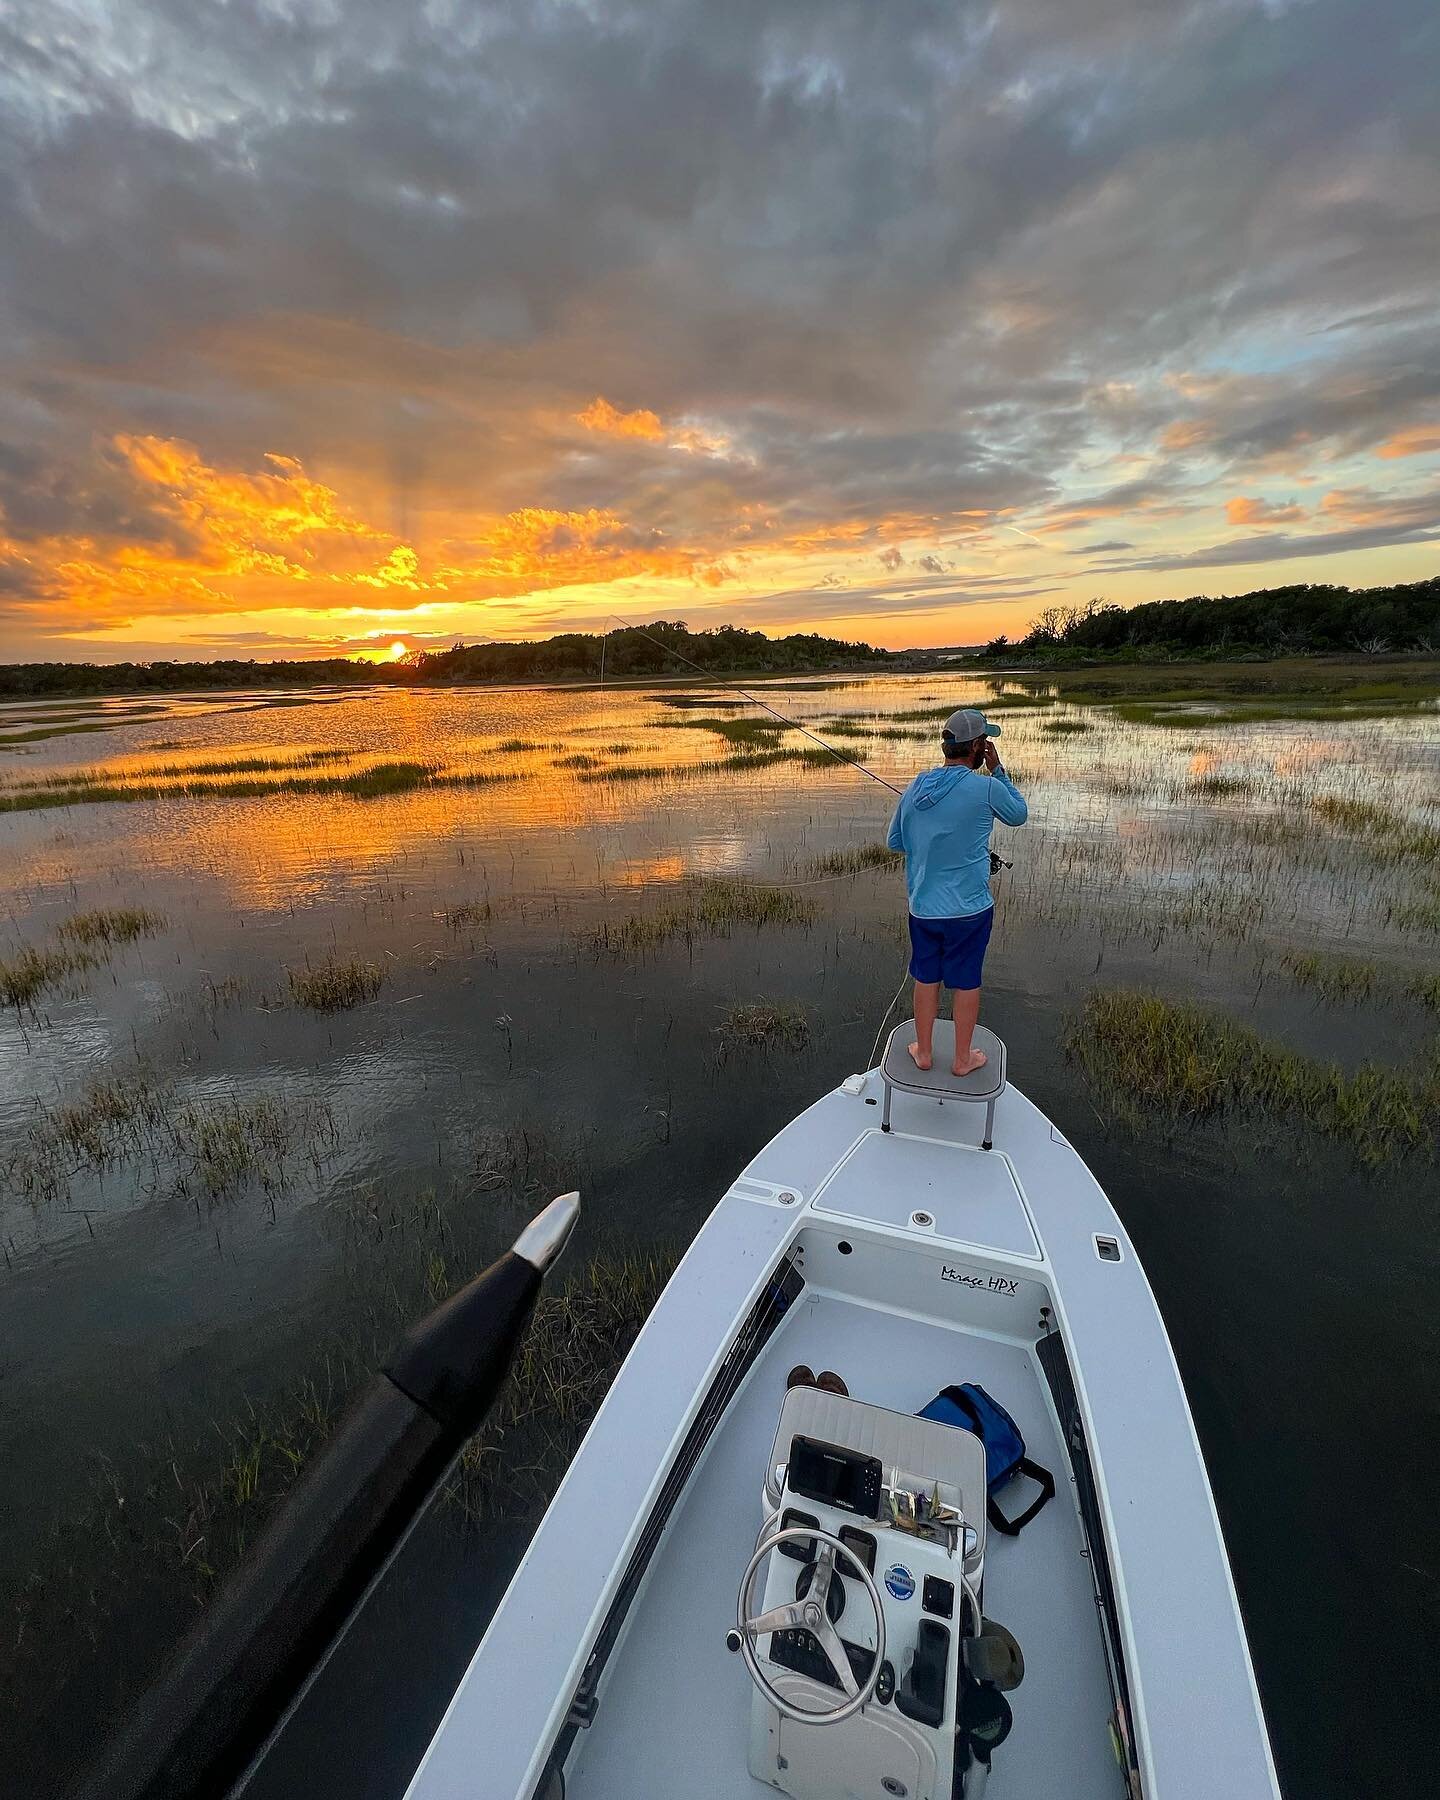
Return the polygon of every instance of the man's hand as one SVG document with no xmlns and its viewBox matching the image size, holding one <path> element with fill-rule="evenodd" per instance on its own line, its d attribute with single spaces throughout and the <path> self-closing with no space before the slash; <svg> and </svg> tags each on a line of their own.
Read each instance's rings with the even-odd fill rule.
<svg viewBox="0 0 1440 1800">
<path fill-rule="evenodd" d="M 987 738 L 984 744 L 983 754 L 984 764 L 987 771 L 993 773 L 999 766 L 1000 759 L 993 741 Z"/>
</svg>

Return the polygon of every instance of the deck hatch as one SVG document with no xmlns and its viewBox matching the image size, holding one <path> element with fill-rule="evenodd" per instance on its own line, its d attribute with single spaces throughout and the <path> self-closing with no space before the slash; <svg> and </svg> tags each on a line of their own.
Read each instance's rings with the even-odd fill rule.
<svg viewBox="0 0 1440 1800">
<path fill-rule="evenodd" d="M 868 1221 L 1025 1258 L 1040 1259 L 1040 1246 L 1011 1166 L 1002 1155 L 982 1152 L 977 1147 L 895 1131 L 887 1135 L 873 1130 L 864 1134 L 816 1192 L 812 1204 L 815 1211 Z"/>
</svg>

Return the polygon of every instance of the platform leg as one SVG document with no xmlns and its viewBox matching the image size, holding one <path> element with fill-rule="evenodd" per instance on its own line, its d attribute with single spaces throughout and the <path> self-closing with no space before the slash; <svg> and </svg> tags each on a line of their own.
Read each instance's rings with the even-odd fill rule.
<svg viewBox="0 0 1440 1800">
<path fill-rule="evenodd" d="M 993 1146 L 993 1123 L 995 1108 L 995 1103 L 993 1099 L 987 1103 L 985 1128 L 982 1148 L 987 1151 L 991 1150 Z"/>
<path fill-rule="evenodd" d="M 891 1121 L 892 1089 L 887 1081 L 884 1085 L 884 1097 L 881 1128 L 883 1133 L 889 1133 L 891 1129 Z"/>
</svg>

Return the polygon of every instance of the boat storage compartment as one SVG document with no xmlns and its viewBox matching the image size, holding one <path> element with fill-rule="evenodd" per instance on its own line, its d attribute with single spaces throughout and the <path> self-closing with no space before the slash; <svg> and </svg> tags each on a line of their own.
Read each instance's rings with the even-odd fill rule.
<svg viewBox="0 0 1440 1800">
<path fill-rule="evenodd" d="M 813 1197 L 814 1211 L 935 1233 L 938 1237 L 1038 1260 L 1041 1250 L 1029 1214 L 1007 1157 L 972 1146 L 896 1132 L 867 1131 Z M 915 1213 L 929 1216 L 917 1222 Z"/>
</svg>

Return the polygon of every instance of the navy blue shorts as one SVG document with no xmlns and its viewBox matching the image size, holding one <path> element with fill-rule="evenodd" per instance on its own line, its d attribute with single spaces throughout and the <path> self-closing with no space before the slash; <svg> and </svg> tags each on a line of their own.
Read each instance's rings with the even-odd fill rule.
<svg viewBox="0 0 1440 1800">
<path fill-rule="evenodd" d="M 990 938 L 994 913 L 993 906 L 980 913 L 960 918 L 927 919 L 909 915 L 909 930 L 912 949 L 909 972 L 913 979 L 922 983 L 942 983 L 952 990 L 966 991 L 979 988 L 986 949 Z"/>
</svg>

